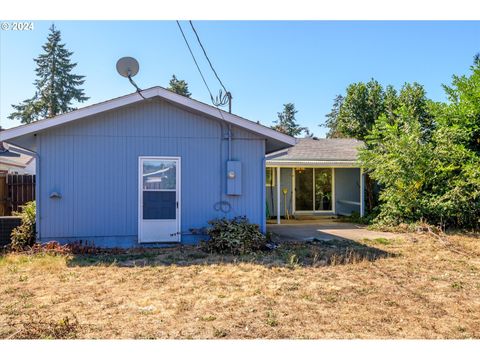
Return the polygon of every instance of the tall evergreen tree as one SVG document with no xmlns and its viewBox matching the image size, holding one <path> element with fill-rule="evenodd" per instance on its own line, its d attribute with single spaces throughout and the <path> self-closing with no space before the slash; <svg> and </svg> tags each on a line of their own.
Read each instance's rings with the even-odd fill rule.
<svg viewBox="0 0 480 360">
<path fill-rule="evenodd" d="M 288 103 L 283 105 L 284 107 L 283 111 L 277 113 L 278 118 L 275 122 L 276 125 L 272 126 L 273 129 L 283 133 L 291 136 L 295 136 L 300 135 L 303 131 L 308 136 L 310 133 L 308 128 L 300 126 L 296 121 L 295 115 L 298 111 L 293 103 Z"/>
<path fill-rule="evenodd" d="M 169 83 L 169 87 L 167 89 L 185 97 L 191 97 L 191 93 L 189 91 L 188 87 L 188 83 L 184 80 L 178 80 L 176 76 L 173 74 L 171 79 Z"/>
<path fill-rule="evenodd" d="M 34 60 L 37 66 L 35 71 L 37 78 L 34 83 L 36 90 L 35 95 L 31 98 L 25 100 L 17 105 L 11 105 L 16 110 L 7 118 L 12 119 L 18 119 L 23 123 L 30 123 L 42 118 L 52 117 L 69 111 L 76 110 L 71 105 L 73 101 L 82 102 L 88 100 L 80 86 L 84 84 L 84 76 L 77 75 L 72 73 L 77 64 L 71 62 L 71 57 L 73 53 L 65 48 L 65 44 L 61 42 L 61 34 L 52 23 L 46 43 L 42 47 L 45 52 L 41 54 Z"/>
<path fill-rule="evenodd" d="M 339 116 L 340 110 L 344 101 L 344 97 L 341 95 L 337 95 L 334 100 L 331 112 L 326 115 L 326 120 L 324 126 L 328 128 L 329 130 L 327 134 L 327 138 L 341 138 L 346 137 L 339 128 L 338 118 Z"/>
</svg>

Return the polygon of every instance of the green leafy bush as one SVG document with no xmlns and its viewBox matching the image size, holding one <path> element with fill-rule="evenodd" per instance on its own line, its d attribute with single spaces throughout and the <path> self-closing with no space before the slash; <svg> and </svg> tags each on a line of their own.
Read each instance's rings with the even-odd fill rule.
<svg viewBox="0 0 480 360">
<path fill-rule="evenodd" d="M 424 92 L 404 91 L 406 101 L 399 99 L 400 106 L 389 114 L 384 114 L 378 117 L 365 139 L 366 147 L 360 151 L 360 159 L 368 175 L 381 185 L 379 213 L 375 220 L 376 224 L 390 226 L 423 222 L 444 228 L 480 229 L 480 91 L 480 56 L 475 58 L 475 62 L 468 76 L 453 76 L 452 86 L 444 86 L 449 101 L 445 103 L 436 103 L 426 99 Z"/>
<path fill-rule="evenodd" d="M 36 203 L 33 201 L 25 204 L 22 208 L 22 212 L 13 213 L 17 215 L 21 216 L 21 225 L 12 230 L 11 239 L 11 249 L 18 251 L 23 250 L 34 245 L 36 240 Z"/>
<path fill-rule="evenodd" d="M 252 253 L 263 249 L 266 245 L 266 236 L 260 232 L 258 225 L 249 223 L 246 217 L 236 217 L 232 219 L 221 218 L 209 221 L 210 226 L 208 227 L 206 232 L 210 236 L 210 240 L 202 243 L 202 247 L 205 251 L 213 253 L 230 254 L 238 255 Z"/>
</svg>

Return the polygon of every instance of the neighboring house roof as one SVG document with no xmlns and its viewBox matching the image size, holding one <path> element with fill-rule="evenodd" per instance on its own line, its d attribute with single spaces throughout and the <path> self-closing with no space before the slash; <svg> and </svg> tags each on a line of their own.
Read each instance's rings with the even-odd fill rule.
<svg viewBox="0 0 480 360">
<path fill-rule="evenodd" d="M 13 153 L 17 153 L 21 156 L 15 157 L 4 157 L 0 156 L 0 164 L 7 166 L 13 167 L 24 168 L 31 163 L 34 159 L 34 157 L 18 152 L 15 147 L 10 146 L 8 149 Z"/>
<path fill-rule="evenodd" d="M 159 86 L 157 86 L 142 91 L 141 93 L 145 99 L 158 97 L 168 102 L 226 122 L 226 123 L 240 127 L 248 130 L 259 135 L 264 136 L 267 140 L 266 148 L 268 152 L 280 150 L 295 144 L 294 138 L 257 123 L 229 113 L 212 106 L 184 96 L 179 95 Z M 74 111 L 46 119 L 37 121 L 27 125 L 23 125 L 0 132 L 0 141 L 6 141 L 18 139 L 21 137 L 29 136 L 46 129 L 64 124 L 107 111 L 143 101 L 141 96 L 136 92 L 131 94 L 116 98 L 107 101 L 84 107 Z M 20 143 L 15 144 L 19 146 L 32 147 L 34 143 L 32 139 L 25 139 Z"/>
<path fill-rule="evenodd" d="M 346 166 L 358 166 L 358 149 L 363 146 L 363 142 L 353 139 L 328 139 L 304 138 L 302 139 L 297 139 L 297 144 L 289 149 L 279 151 L 268 155 L 267 160 L 267 165 L 313 165 Z"/>
</svg>

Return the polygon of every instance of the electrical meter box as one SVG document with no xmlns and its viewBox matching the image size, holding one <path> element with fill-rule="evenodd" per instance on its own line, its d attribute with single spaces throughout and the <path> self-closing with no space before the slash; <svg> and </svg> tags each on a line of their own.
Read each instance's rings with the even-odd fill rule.
<svg viewBox="0 0 480 360">
<path fill-rule="evenodd" d="M 227 161 L 227 195 L 241 195 L 242 189 L 241 182 L 242 178 L 241 167 L 241 161 Z"/>
</svg>

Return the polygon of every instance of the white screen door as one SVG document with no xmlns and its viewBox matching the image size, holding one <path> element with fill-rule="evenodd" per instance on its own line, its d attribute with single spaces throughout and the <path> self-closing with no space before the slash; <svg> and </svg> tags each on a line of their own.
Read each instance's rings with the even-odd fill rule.
<svg viewBox="0 0 480 360">
<path fill-rule="evenodd" d="M 180 242 L 180 158 L 172 157 L 139 157 L 139 242 L 145 243 L 152 242 Z"/>
</svg>

